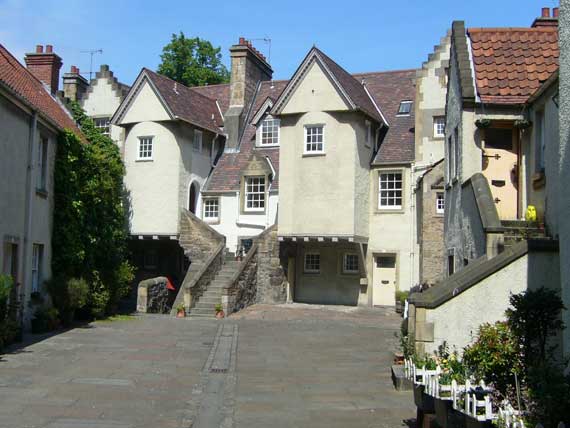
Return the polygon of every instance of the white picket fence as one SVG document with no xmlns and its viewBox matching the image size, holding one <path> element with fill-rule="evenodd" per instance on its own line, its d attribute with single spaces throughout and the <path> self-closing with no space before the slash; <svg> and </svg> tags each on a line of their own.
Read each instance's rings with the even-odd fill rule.
<svg viewBox="0 0 570 428">
<path fill-rule="evenodd" d="M 442 400 L 448 400 L 452 401 L 452 406 L 455 410 L 465 414 L 479 421 L 490 421 L 498 419 L 502 420 L 505 424 L 505 428 L 526 428 L 518 412 L 507 402 L 502 403 L 497 407 L 499 412 L 493 413 L 493 404 L 491 398 L 492 389 L 486 386 L 483 381 L 475 385 L 468 381 L 463 384 L 458 384 L 455 380 L 450 384 L 440 384 L 440 376 L 443 370 L 438 365 L 435 370 L 429 370 L 424 367 L 420 368 L 416 367 L 412 360 L 405 360 L 404 365 L 405 376 L 412 381 L 416 385 L 420 385 L 424 386 L 424 392 L 433 397 Z M 477 396 L 483 394 L 482 399 L 478 399 Z"/>
</svg>

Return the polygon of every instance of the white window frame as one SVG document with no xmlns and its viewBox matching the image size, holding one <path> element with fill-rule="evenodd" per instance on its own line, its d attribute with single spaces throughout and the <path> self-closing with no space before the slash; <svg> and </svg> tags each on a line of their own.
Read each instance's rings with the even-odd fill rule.
<svg viewBox="0 0 570 428">
<path fill-rule="evenodd" d="M 366 120 L 365 123 L 366 130 L 365 141 L 365 146 L 369 148 L 372 146 L 372 125 L 370 121 Z"/>
<path fill-rule="evenodd" d="M 433 137 L 436 138 L 444 138 L 445 136 L 445 116 L 434 116 L 433 119 Z M 440 133 L 440 126 L 442 126 L 441 131 Z"/>
<path fill-rule="evenodd" d="M 303 259 L 303 272 L 306 273 L 315 274 L 319 274 L 320 272 L 321 262 L 320 253 L 316 251 L 307 251 L 309 252 L 305 252 Z M 317 258 L 318 268 L 314 268 L 315 264 L 316 263 L 312 263 L 310 264 L 314 267 L 308 267 L 308 263 L 307 262 L 309 257 L 315 257 Z"/>
<path fill-rule="evenodd" d="M 319 155 L 325 153 L 325 124 L 310 124 L 304 126 L 303 154 L 308 155 Z M 307 139 L 309 135 L 308 130 L 314 128 L 321 128 L 321 142 L 314 142 L 308 143 Z M 321 144 L 321 150 L 308 150 L 307 148 L 308 144 Z"/>
<path fill-rule="evenodd" d="M 203 144 L 203 133 L 201 130 L 195 129 L 194 132 L 193 139 L 192 148 L 194 152 L 202 152 Z"/>
<path fill-rule="evenodd" d="M 280 119 L 275 118 L 271 115 L 267 115 L 261 122 L 259 127 L 258 144 L 259 147 L 275 147 L 279 146 L 280 142 Z M 276 131 L 276 137 L 274 134 L 270 137 L 273 142 L 271 143 L 264 143 L 264 135 L 270 135 L 265 132 L 265 127 L 268 126 L 269 122 L 271 122 L 273 127 L 275 127 Z"/>
<path fill-rule="evenodd" d="M 413 105 L 413 101 L 409 100 L 404 100 L 400 102 L 398 109 L 397 116 L 407 116 L 411 115 Z M 407 112 L 401 112 L 401 109 L 404 104 L 410 105 L 410 110 Z"/>
<path fill-rule="evenodd" d="M 209 197 L 203 199 L 203 217 L 205 221 L 210 222 L 215 222 L 219 221 L 220 215 L 220 202 L 219 198 L 213 198 Z M 215 203 L 215 210 L 208 206 L 212 203 Z M 210 215 L 214 213 L 217 215 Z"/>
<path fill-rule="evenodd" d="M 94 127 L 100 130 L 102 134 L 106 136 L 110 136 L 110 118 L 108 117 L 94 117 L 92 118 L 94 125 Z M 105 121 L 103 125 L 101 125 L 101 121 Z"/>
<path fill-rule="evenodd" d="M 443 191 L 439 191 L 437 192 L 436 193 L 435 205 L 436 213 L 439 214 L 444 214 L 445 210 L 445 194 Z"/>
<path fill-rule="evenodd" d="M 358 254 L 350 252 L 351 253 L 345 253 L 343 254 L 342 267 L 342 273 L 345 274 L 358 274 L 359 272 L 359 268 L 360 262 L 358 256 Z M 356 269 L 349 269 L 347 263 L 349 259 L 353 257 L 357 258 L 356 259 Z"/>
<path fill-rule="evenodd" d="M 47 170 L 48 164 L 49 142 L 48 138 L 41 136 L 38 141 L 37 164 L 36 187 L 37 190 L 46 191 L 47 189 Z"/>
<path fill-rule="evenodd" d="M 154 136 L 138 136 L 137 155 L 137 161 L 152 161 L 154 157 Z M 143 150 L 143 145 L 146 142 L 150 142 L 150 144 L 147 143 L 147 148 Z M 141 153 L 145 153 L 145 156 L 141 156 Z"/>
<path fill-rule="evenodd" d="M 404 205 L 404 174 L 402 170 L 393 170 L 389 171 L 380 171 L 378 175 L 378 209 L 384 211 L 391 211 L 402 210 Z M 392 189 L 388 188 L 384 189 L 382 187 L 382 177 L 389 175 L 399 175 L 400 177 L 399 184 L 400 182 L 400 188 L 393 187 Z M 400 205 L 384 205 L 381 199 L 392 199 L 397 200 L 397 196 L 388 196 L 384 198 L 382 196 L 382 191 L 391 192 L 395 192 L 399 190 L 400 192 Z M 395 179 L 392 181 L 395 185 L 399 181 Z M 386 183 L 390 183 L 387 180 Z"/>
<path fill-rule="evenodd" d="M 246 176 L 244 183 L 244 212 L 261 212 L 265 211 L 267 199 L 267 180 L 265 176 Z M 263 202 L 263 207 L 248 207 L 248 195 L 262 195 L 263 197 L 258 201 Z M 250 181 L 251 182 L 255 180 L 263 180 L 263 191 L 255 190 L 249 190 Z M 257 186 L 259 187 L 261 183 L 258 181 Z M 251 183 L 252 186 L 255 186 L 255 184 Z M 255 202 L 253 198 L 251 202 Z"/>
<path fill-rule="evenodd" d="M 31 292 L 39 292 L 41 287 L 42 278 L 43 252 L 44 247 L 43 244 L 37 244 L 35 242 L 32 246 L 32 277 Z"/>
</svg>

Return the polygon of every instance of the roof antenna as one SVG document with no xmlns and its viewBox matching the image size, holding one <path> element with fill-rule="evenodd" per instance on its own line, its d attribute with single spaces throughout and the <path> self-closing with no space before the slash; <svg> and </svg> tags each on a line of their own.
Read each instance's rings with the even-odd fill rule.
<svg viewBox="0 0 570 428">
<path fill-rule="evenodd" d="M 90 50 L 84 50 L 79 52 L 82 53 L 86 53 L 90 54 L 90 63 L 89 76 L 89 80 L 93 79 L 92 78 L 93 70 L 92 71 L 93 65 L 93 58 L 94 54 L 102 54 L 104 50 L 100 49 L 92 49 Z"/>
</svg>

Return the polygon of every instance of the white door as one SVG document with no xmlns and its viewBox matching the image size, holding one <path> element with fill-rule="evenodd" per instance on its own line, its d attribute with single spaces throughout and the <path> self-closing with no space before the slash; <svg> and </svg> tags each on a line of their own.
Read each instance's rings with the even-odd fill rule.
<svg viewBox="0 0 570 428">
<path fill-rule="evenodd" d="M 375 256 L 374 260 L 373 281 L 373 305 L 386 305 L 395 306 L 396 276 L 396 255 L 391 255 L 387 255 Z"/>
</svg>

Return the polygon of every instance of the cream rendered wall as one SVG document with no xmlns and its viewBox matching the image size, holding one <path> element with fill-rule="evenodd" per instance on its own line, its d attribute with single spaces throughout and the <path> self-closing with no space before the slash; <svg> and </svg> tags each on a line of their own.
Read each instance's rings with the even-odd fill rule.
<svg viewBox="0 0 570 428">
<path fill-rule="evenodd" d="M 51 239 L 53 219 L 53 174 L 57 141 L 56 133 L 38 123 L 36 130 L 36 138 L 32 147 L 31 200 L 31 228 L 27 246 L 24 240 L 26 224 L 26 174 L 28 162 L 28 147 L 32 122 L 31 115 L 18 108 L 0 94 L 0 127 L 3 131 L 0 135 L 0 183 L 2 183 L 2 195 L 0 202 L 0 272 L 9 273 L 8 267 L 4 265 L 6 245 L 10 243 L 18 243 L 18 275 L 17 282 L 24 285 L 24 321 L 26 326 L 33 315 L 28 303 L 31 291 L 31 280 L 32 244 L 43 244 L 44 248 L 41 270 L 44 281 L 51 277 Z M 48 139 L 48 156 L 46 186 L 47 194 L 36 194 L 36 185 L 39 172 L 37 167 L 38 159 L 38 146 L 40 135 Z M 39 290 L 42 291 L 42 283 Z"/>
<path fill-rule="evenodd" d="M 299 116 L 285 116 L 281 118 L 280 187 L 279 235 L 318 235 L 353 236 L 355 232 L 355 155 L 356 136 L 350 121 L 341 119 L 347 114 L 312 111 Z M 325 155 L 304 156 L 304 125 L 323 124 L 325 136 L 324 150 Z"/>
<path fill-rule="evenodd" d="M 414 259 L 415 245 L 412 233 L 414 219 L 412 204 L 414 199 L 412 191 L 411 172 L 410 166 L 384 166 L 380 168 L 374 168 L 369 175 L 370 184 L 369 233 L 368 249 L 366 262 L 368 274 L 368 285 L 365 299 L 372 305 L 374 256 L 384 253 L 389 254 L 395 254 L 397 262 L 396 268 L 397 290 L 409 290 L 413 285 L 414 272 L 417 271 L 418 260 Z M 395 171 L 402 172 L 404 183 L 404 197 L 402 210 L 391 212 L 378 210 L 378 177 L 379 171 Z"/>
<path fill-rule="evenodd" d="M 220 217 L 218 223 L 209 223 L 213 228 L 226 237 L 226 247 L 231 252 L 236 252 L 240 238 L 253 237 L 258 235 L 268 227 L 275 224 L 279 197 L 277 193 L 271 192 L 268 201 L 268 211 L 260 214 L 240 214 L 239 203 L 240 199 L 239 192 L 218 195 L 220 206 Z"/>
<path fill-rule="evenodd" d="M 181 149 L 175 135 L 177 125 L 173 123 L 146 122 L 144 121 L 127 130 L 125 143 L 124 160 L 126 169 L 125 184 L 130 200 L 130 230 L 133 235 L 176 235 L 178 231 L 179 207 L 179 185 L 181 161 Z M 139 136 L 153 136 L 153 160 L 137 161 Z"/>
<path fill-rule="evenodd" d="M 122 119 L 121 124 L 137 123 L 147 121 L 158 121 L 171 120 L 171 119 L 164 107 L 154 92 L 149 83 L 146 81 L 141 86 L 135 98 L 131 103 L 126 113 Z"/>
<path fill-rule="evenodd" d="M 318 63 L 314 62 L 309 68 L 291 97 L 283 109 L 282 114 L 292 114 L 308 112 L 327 111 L 344 111 L 348 110 L 348 106 L 340 96 Z"/>
<path fill-rule="evenodd" d="M 474 340 L 479 326 L 484 323 L 492 323 L 506 319 L 505 310 L 510 306 L 509 299 L 510 295 L 522 292 L 528 289 L 535 289 L 543 286 L 558 290 L 560 286 L 558 278 L 559 266 L 558 258 L 549 253 L 529 253 L 492 275 L 445 303 L 434 309 L 426 310 L 426 323 L 434 323 L 434 342 L 426 343 L 426 353 L 434 352 L 445 340 L 452 350 L 455 346 L 459 351 Z M 485 302 L 483 311 L 480 302 Z"/>
<path fill-rule="evenodd" d="M 96 84 L 91 86 L 87 97 L 82 100 L 82 107 L 88 116 L 93 117 L 107 117 L 111 118 L 122 102 L 121 98 L 113 88 L 112 84 L 106 76 L 98 79 Z M 124 139 L 124 132 L 121 127 L 114 125 L 110 125 L 110 136 L 120 147 Z"/>
</svg>

